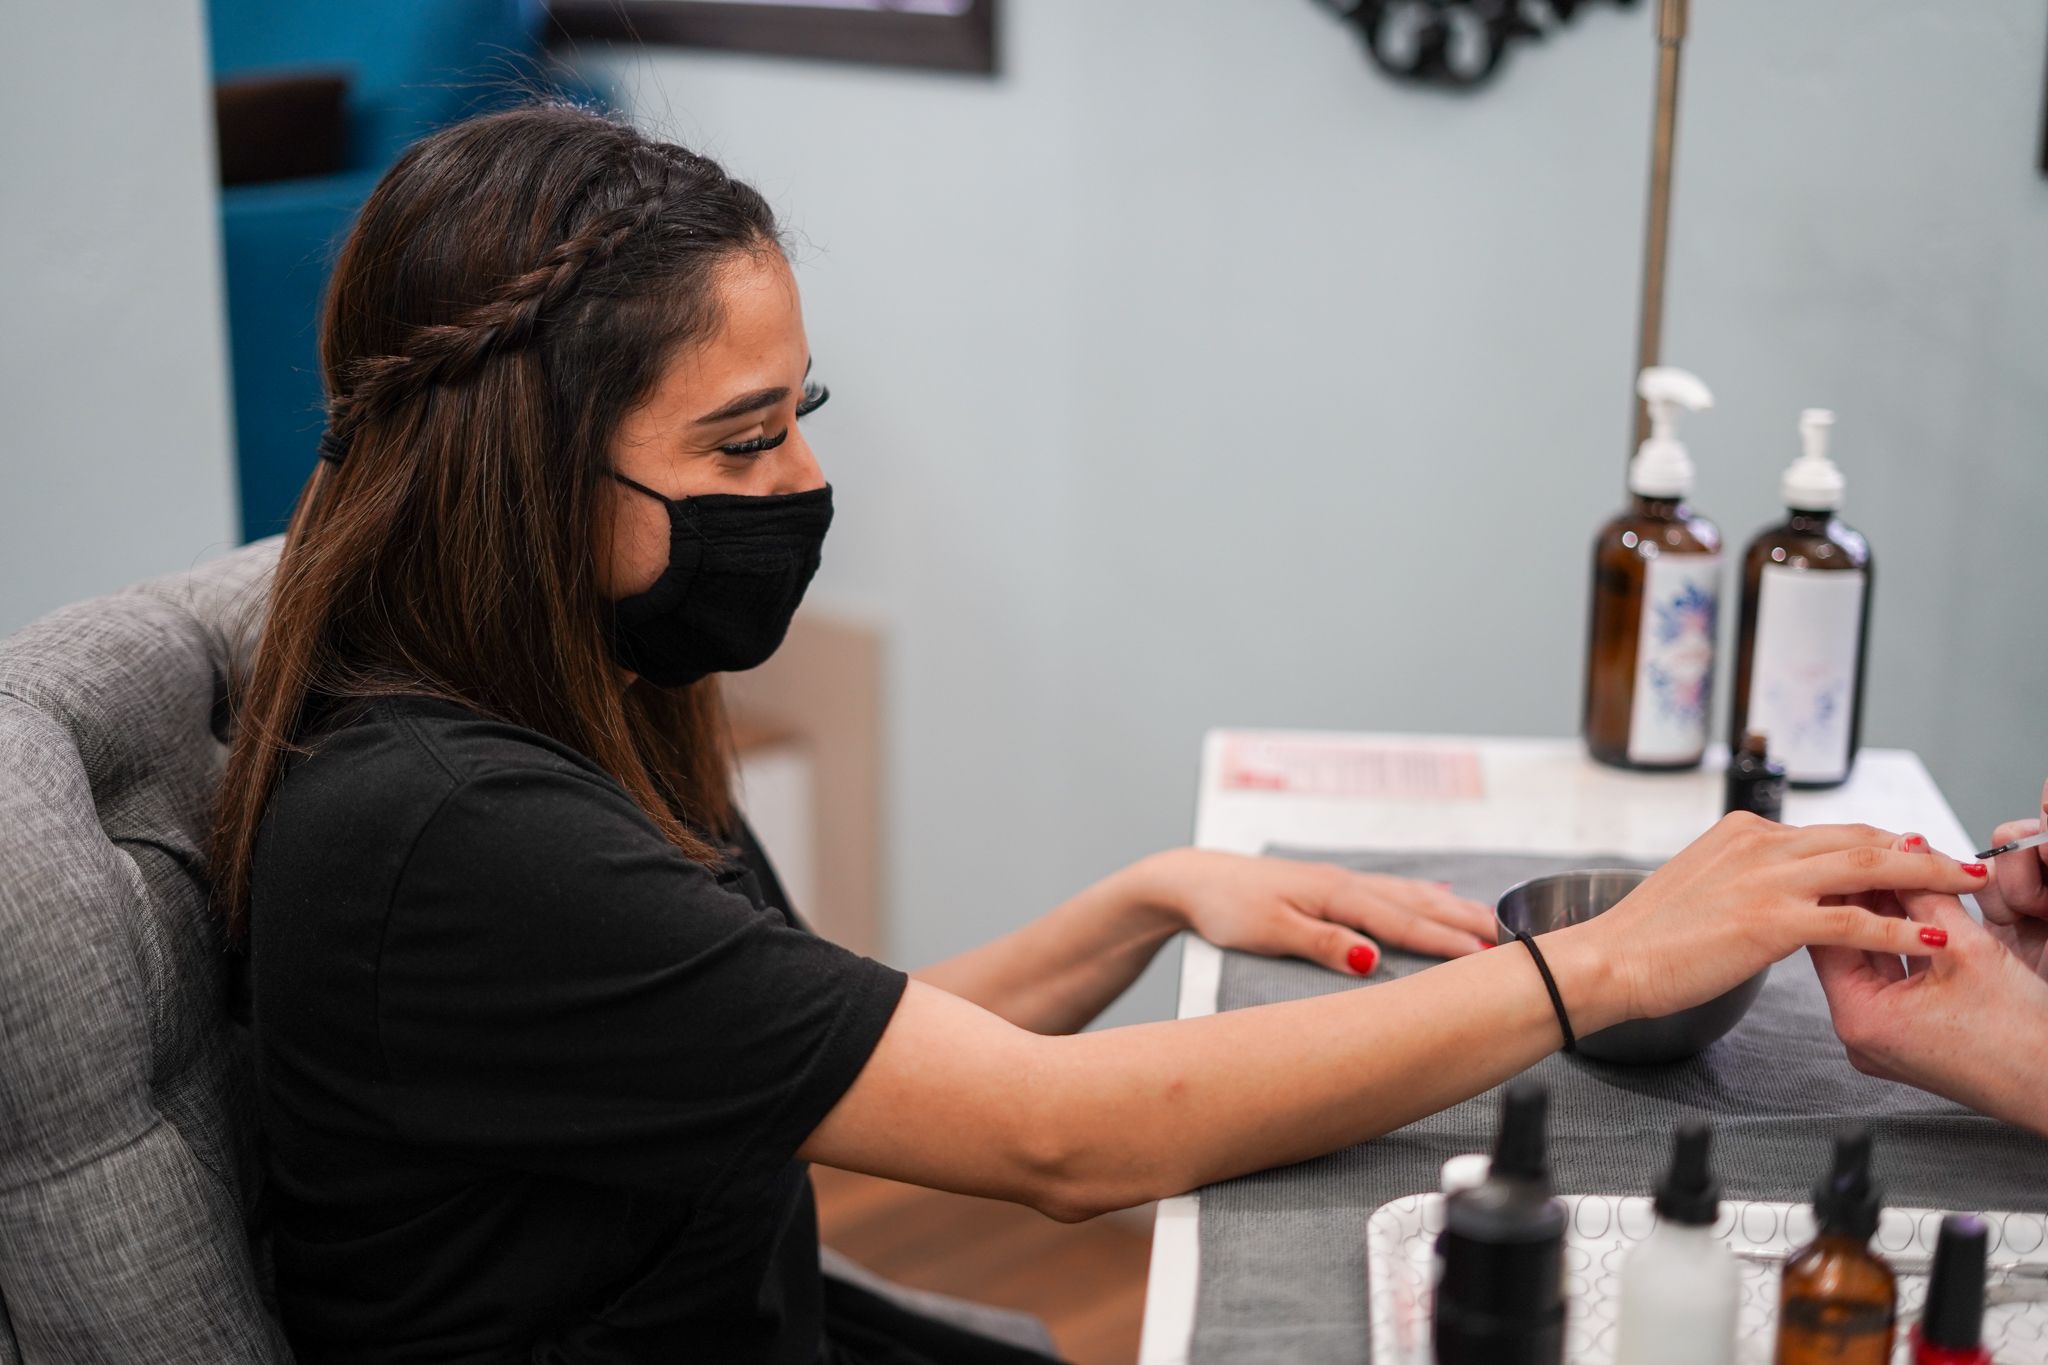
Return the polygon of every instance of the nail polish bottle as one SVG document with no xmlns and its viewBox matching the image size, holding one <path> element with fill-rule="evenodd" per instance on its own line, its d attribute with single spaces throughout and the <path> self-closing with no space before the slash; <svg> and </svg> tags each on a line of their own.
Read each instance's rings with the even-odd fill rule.
<svg viewBox="0 0 2048 1365">
<path fill-rule="evenodd" d="M 1787 520 L 1761 531 L 1745 550 L 1730 735 L 1756 730 L 1767 733 L 1793 787 L 1830 788 L 1848 780 L 1859 746 L 1873 561 L 1866 539 L 1837 517 L 1846 483 L 1826 451 L 1834 413 L 1808 408 L 1799 419 L 1804 452 L 1785 472 L 1781 485 Z"/>
<path fill-rule="evenodd" d="M 1832 1172 L 1815 1187 L 1813 1208 L 1819 1227 L 1817 1238 L 1786 1261 L 1781 1286 L 1775 1365 L 1890 1365 L 1896 1313 L 1896 1280 L 1891 1268 L 1867 1245 L 1879 1222 L 1880 1196 L 1870 1177 L 1871 1134 L 1865 1128 L 1837 1137 Z"/>
<path fill-rule="evenodd" d="M 1596 536 L 1582 728 L 1591 757 L 1622 769 L 1688 770 L 1701 763 L 1707 743 L 1721 572 L 1721 536 L 1714 524 L 1691 509 L 1694 466 L 1675 429 L 1678 411 L 1711 407 L 1711 394 L 1697 376 L 1673 367 L 1650 367 L 1639 376 L 1638 392 L 1648 405 L 1652 428 L 1629 466 L 1630 507 L 1602 527 Z"/>
<path fill-rule="evenodd" d="M 1782 821 L 1786 774 L 1785 766 L 1769 758 L 1765 735 L 1753 731 L 1744 735 L 1740 745 L 1732 755 L 1725 776 L 1725 798 L 1724 812 L 1749 811 L 1772 821 Z"/>
<path fill-rule="evenodd" d="M 1637 1245 L 1623 1262 L 1614 1365 L 1731 1365 L 1735 1358 L 1740 1287 L 1736 1263 L 1726 1243 L 1712 1235 L 1719 1213 L 1719 1188 L 1709 1168 L 1710 1128 L 1702 1121 L 1684 1123 L 1676 1135 L 1671 1165 L 1655 1196 L 1656 1225 L 1649 1237 Z"/>
<path fill-rule="evenodd" d="M 1982 1219 L 1971 1215 L 1948 1215 L 1941 1224 L 1923 1316 L 1912 1332 L 1913 1365 L 1991 1365 L 1992 1357 L 1982 1343 L 1981 1331 L 1985 1296 L 1985 1274 L 1988 1228 Z"/>
<path fill-rule="evenodd" d="M 1567 1218 L 1563 1203 L 1552 1196 L 1545 1146 L 1547 1090 L 1537 1081 L 1516 1081 L 1504 1093 L 1500 1131 L 1485 1181 L 1447 1197 L 1445 1228 L 1439 1242 L 1444 1266 L 1435 1294 L 1433 1336 L 1437 1365 L 1562 1365 L 1565 1321 L 1564 1254 Z"/>
</svg>

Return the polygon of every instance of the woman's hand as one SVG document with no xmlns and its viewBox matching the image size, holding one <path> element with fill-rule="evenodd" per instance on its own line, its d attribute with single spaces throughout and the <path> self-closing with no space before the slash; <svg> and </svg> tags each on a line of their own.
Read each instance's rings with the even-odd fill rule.
<svg viewBox="0 0 2048 1365">
<path fill-rule="evenodd" d="M 1902 914 L 1947 934 L 1947 948 L 1922 963 L 1845 948 L 1814 948 L 1811 955 L 1850 1061 L 1859 1071 L 1926 1090 L 2048 1135 L 2048 1088 L 2039 1083 L 2039 1060 L 2048 1048 L 2048 986 L 1950 896 L 1908 891 L 1897 898 Z"/>
<path fill-rule="evenodd" d="M 1152 857 L 1139 866 L 1148 897 L 1170 908 L 1188 928 L 1216 945 L 1264 955 L 1301 957 L 1340 972 L 1370 974 L 1382 959 L 1381 945 L 1439 957 L 1459 957 L 1492 945 L 1495 921 L 1490 908 L 1454 895 L 1443 884 L 1353 871 L 1335 865 L 1178 848 Z"/>
<path fill-rule="evenodd" d="M 1723 818 L 1614 907 L 1586 924 L 1545 937 L 1563 940 L 1560 950 L 1595 953 L 1617 973 L 1622 1018 L 1658 1017 L 1709 1000 L 1804 945 L 1818 944 L 1908 956 L 1927 956 L 1941 951 L 1939 932 L 1876 912 L 1849 898 L 1890 891 L 1976 892 L 1988 880 L 1981 865 L 1974 873 L 1943 855 L 1918 855 L 1894 849 L 1894 834 L 1866 826 L 1783 826 L 1742 812 Z"/>
<path fill-rule="evenodd" d="M 2040 978 L 2048 979 L 2048 845 L 2001 855 L 1992 862 L 1992 880 L 1976 894 L 1989 933 Z M 1995 847 L 2038 833 L 2048 821 L 2048 783 L 2043 783 L 2042 818 L 2012 821 L 1996 827 L 1991 843 Z"/>
</svg>

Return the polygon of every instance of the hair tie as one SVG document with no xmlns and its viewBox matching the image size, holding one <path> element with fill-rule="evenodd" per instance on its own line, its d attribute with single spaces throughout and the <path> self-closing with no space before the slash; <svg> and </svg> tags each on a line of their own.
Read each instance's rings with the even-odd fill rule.
<svg viewBox="0 0 2048 1365">
<path fill-rule="evenodd" d="M 341 464 L 348 448 L 348 440 L 330 427 L 323 432 L 318 445 L 319 460 Z"/>
<path fill-rule="evenodd" d="M 1576 1038 L 1557 984 L 1533 936 L 1526 930 L 1517 930 L 1512 937 L 1523 944 L 1529 951 L 1539 972 L 1554 1009 L 1563 1037 L 1563 1051 L 1569 1053 L 1576 1052 Z"/>
</svg>

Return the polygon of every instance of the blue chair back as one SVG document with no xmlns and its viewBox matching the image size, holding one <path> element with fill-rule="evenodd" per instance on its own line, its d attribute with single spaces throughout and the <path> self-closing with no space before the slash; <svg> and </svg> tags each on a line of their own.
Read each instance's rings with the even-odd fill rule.
<svg viewBox="0 0 2048 1365">
<path fill-rule="evenodd" d="M 222 192 L 222 227 L 243 540 L 254 540 L 282 529 L 315 460 L 322 423 L 316 316 L 339 242 L 377 180 L 410 141 L 458 119 L 518 100 L 535 77 L 544 19 L 540 0 L 210 0 L 209 21 L 215 78 L 316 69 L 348 73 L 348 169 L 335 176 L 230 187 Z"/>
</svg>

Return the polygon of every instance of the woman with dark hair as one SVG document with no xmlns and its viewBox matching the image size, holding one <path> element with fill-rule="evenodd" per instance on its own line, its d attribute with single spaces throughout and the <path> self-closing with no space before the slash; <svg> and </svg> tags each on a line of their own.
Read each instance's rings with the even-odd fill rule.
<svg viewBox="0 0 2048 1365">
<path fill-rule="evenodd" d="M 710 162 L 588 110 L 544 104 L 455 125 L 412 146 L 373 192 L 340 255 L 320 326 L 330 429 L 289 531 L 252 675 L 241 681 L 212 861 L 227 923 L 248 945 L 282 1317 L 302 1361 L 943 1363 L 1035 1359 L 822 1280 L 806 1161 L 1016 1201 L 1071 1220 L 1356 1143 L 1491 1087 L 1584 1031 L 1705 1001 L 1807 942 L 1928 956 L 1939 939 L 1847 899 L 1872 890 L 1974 891 L 1982 878 L 1946 859 L 1891 851 L 1884 831 L 1723 821 L 1607 915 L 1511 952 L 1487 953 L 1488 914 L 1430 885 L 1181 849 L 1140 860 L 1002 940 L 909 977 L 814 937 L 790 907 L 734 805 L 715 674 L 759 665 L 777 646 L 819 558 L 832 497 L 797 421 L 818 404 L 796 287 L 764 201 Z M 1195 1020 L 1076 1035 L 1180 928 L 1231 946 L 1371 973 L 1381 941 L 1457 960 L 1379 988 Z"/>
</svg>

